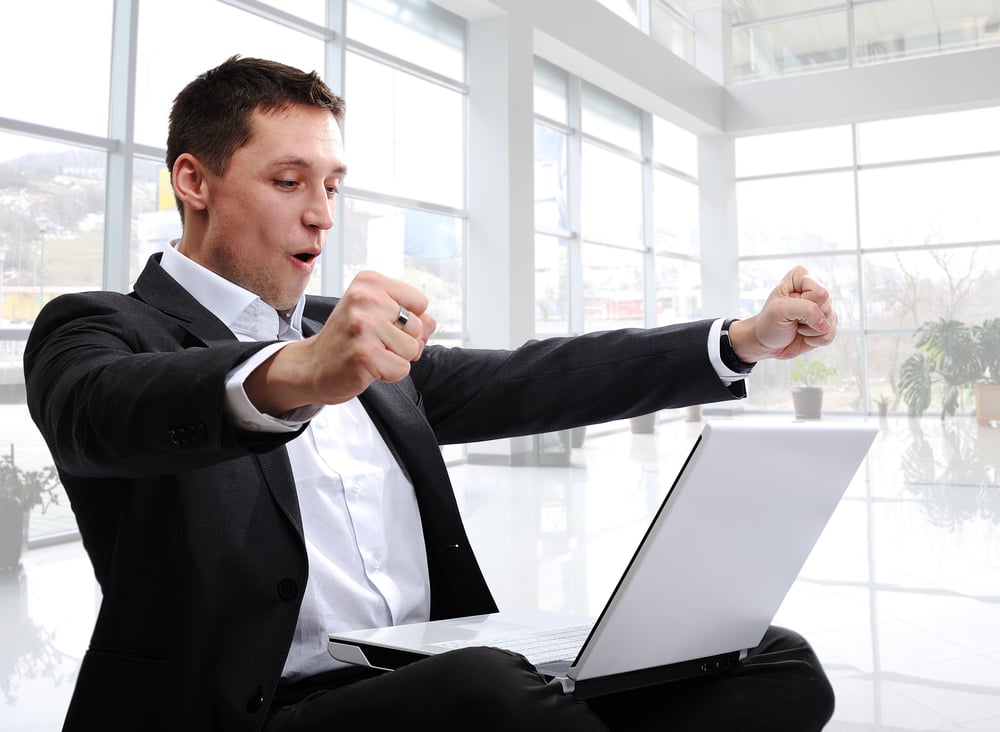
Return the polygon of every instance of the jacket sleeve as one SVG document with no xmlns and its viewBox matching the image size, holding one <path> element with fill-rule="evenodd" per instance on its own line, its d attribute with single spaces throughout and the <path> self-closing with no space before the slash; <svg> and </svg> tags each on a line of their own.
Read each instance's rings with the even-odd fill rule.
<svg viewBox="0 0 1000 732">
<path fill-rule="evenodd" d="M 58 297 L 40 313 L 26 343 L 24 362 L 28 407 L 59 468 L 81 477 L 154 475 L 215 464 L 256 451 L 269 450 L 298 434 L 271 435 L 240 430 L 226 418 L 223 408 L 225 374 L 267 343 L 241 343 L 232 337 L 211 343 L 196 335 L 183 323 L 129 296 L 111 293 L 93 293 Z"/>
<path fill-rule="evenodd" d="M 465 442 L 536 433 L 625 418 L 664 409 L 745 397 L 744 381 L 728 385 L 721 381 L 708 357 L 707 342 L 712 321 L 708 320 L 651 329 L 623 329 L 589 334 L 572 338 L 554 338 L 529 342 L 517 349 L 504 351 L 428 347 L 411 371 L 426 414 L 441 444 Z"/>
</svg>

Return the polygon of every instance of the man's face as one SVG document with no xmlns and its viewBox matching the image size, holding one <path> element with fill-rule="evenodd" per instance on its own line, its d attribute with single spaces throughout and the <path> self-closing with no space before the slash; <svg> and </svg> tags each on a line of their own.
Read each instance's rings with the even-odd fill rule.
<svg viewBox="0 0 1000 732">
<path fill-rule="evenodd" d="M 254 293 L 281 312 L 293 308 L 305 290 L 328 232 L 333 225 L 334 197 L 346 172 L 341 131 L 332 113 L 323 109 L 299 105 L 265 114 L 256 111 L 251 119 L 252 135 L 250 142 L 236 151 L 223 177 L 207 174 L 207 225 L 202 243 L 186 248 L 185 253 L 220 275 Z"/>
</svg>

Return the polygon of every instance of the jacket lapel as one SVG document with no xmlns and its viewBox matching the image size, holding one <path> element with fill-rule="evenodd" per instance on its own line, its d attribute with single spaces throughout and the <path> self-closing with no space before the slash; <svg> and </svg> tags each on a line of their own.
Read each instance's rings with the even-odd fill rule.
<svg viewBox="0 0 1000 732">
<path fill-rule="evenodd" d="M 135 284 L 134 291 L 135 296 L 175 320 L 177 324 L 206 346 L 216 343 L 231 343 L 237 340 L 227 326 L 202 305 L 161 268 L 159 262 L 162 255 L 156 254 L 151 257 Z M 254 455 L 254 459 L 275 501 L 296 530 L 299 537 L 303 537 L 302 522 L 292 473 L 286 450 L 283 446 L 266 453 Z"/>
</svg>

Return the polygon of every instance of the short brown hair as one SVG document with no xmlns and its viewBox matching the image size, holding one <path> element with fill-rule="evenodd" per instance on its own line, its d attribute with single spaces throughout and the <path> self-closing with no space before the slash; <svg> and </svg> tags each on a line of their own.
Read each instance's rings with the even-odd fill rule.
<svg viewBox="0 0 1000 732">
<path fill-rule="evenodd" d="M 237 55 L 230 58 L 221 65 L 202 74 L 184 88 L 175 98 L 170 115 L 167 143 L 166 164 L 171 172 L 178 157 L 185 152 L 194 155 L 215 175 L 224 175 L 234 152 L 250 141 L 252 132 L 250 121 L 255 111 L 267 113 L 294 105 L 305 105 L 329 110 L 343 127 L 345 107 L 343 99 L 334 94 L 316 72 L 306 72 L 274 61 L 252 58 L 242 58 Z M 177 203 L 183 222 L 183 207 L 179 199 Z"/>
</svg>

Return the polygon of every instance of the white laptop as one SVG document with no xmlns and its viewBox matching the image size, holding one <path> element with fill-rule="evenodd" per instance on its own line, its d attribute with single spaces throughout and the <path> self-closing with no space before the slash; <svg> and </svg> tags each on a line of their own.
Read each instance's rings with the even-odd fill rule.
<svg viewBox="0 0 1000 732">
<path fill-rule="evenodd" d="M 390 670 L 427 656 L 466 646 L 498 646 L 521 652 L 544 674 L 581 698 L 682 678 L 724 672 L 737 666 L 748 650 L 758 645 L 875 438 L 877 427 L 867 423 L 757 423 L 742 421 L 706 423 L 598 620 L 541 612 L 501 613 L 331 634 L 328 652 L 342 662 Z M 545 653 L 545 639 L 561 635 Z"/>
</svg>

